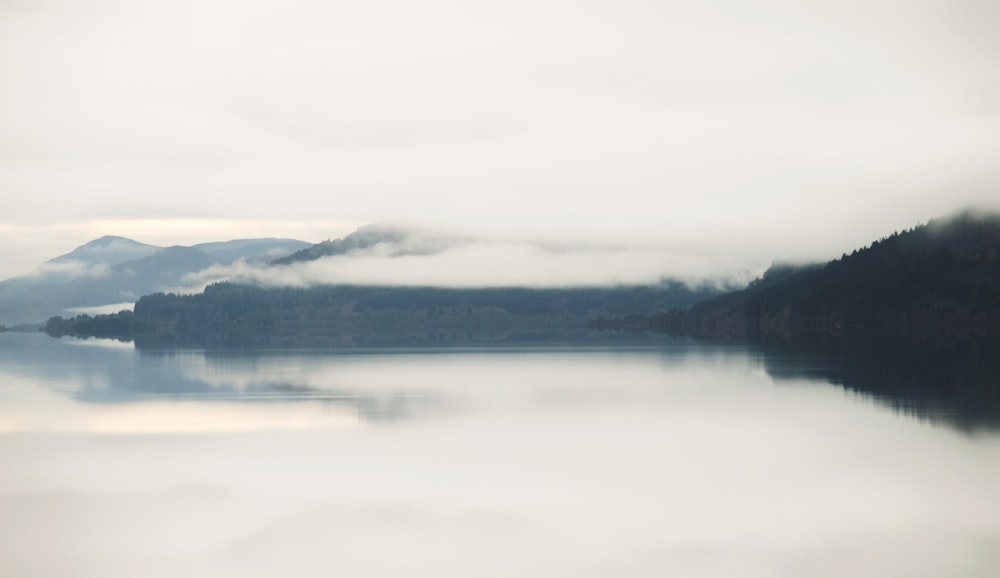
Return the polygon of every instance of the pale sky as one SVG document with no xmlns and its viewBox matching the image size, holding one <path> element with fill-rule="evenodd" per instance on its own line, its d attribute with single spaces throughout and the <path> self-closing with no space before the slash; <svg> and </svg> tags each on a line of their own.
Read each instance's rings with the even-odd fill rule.
<svg viewBox="0 0 1000 578">
<path fill-rule="evenodd" d="M 663 273 L 700 259 L 703 268 L 765 265 L 773 260 L 829 259 L 891 232 L 971 204 L 996 206 L 1000 195 L 1000 3 L 995 0 L 673 1 L 506 0 L 502 1 L 382 0 L 0 0 L 0 278 L 12 276 L 101 235 L 116 234 L 163 246 L 242 237 L 287 236 L 314 242 L 344 235 L 365 222 L 393 222 L 501 238 L 636 247 L 644 256 L 661 255 Z"/>
</svg>

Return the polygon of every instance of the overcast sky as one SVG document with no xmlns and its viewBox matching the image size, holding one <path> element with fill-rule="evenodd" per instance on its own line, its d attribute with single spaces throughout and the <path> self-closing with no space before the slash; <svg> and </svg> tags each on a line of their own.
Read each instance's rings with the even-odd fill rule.
<svg viewBox="0 0 1000 578">
<path fill-rule="evenodd" d="M 393 222 L 501 238 L 632 247 L 668 272 L 696 260 L 704 267 L 763 266 L 773 259 L 824 259 L 967 204 L 995 204 L 1000 195 L 1000 3 L 995 0 L 671 1 L 506 0 L 502 1 L 138 0 L 0 0 L 0 278 L 14 275 L 100 235 L 117 234 L 160 245 L 260 236 L 289 236 L 313 242 L 340 236 L 367 222 Z"/>
</svg>

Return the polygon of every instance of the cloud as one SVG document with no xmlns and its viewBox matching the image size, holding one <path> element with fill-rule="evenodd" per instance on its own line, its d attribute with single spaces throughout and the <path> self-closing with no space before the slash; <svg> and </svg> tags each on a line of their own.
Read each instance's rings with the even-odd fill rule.
<svg viewBox="0 0 1000 578">
<path fill-rule="evenodd" d="M 112 272 L 111 266 L 106 263 L 89 264 L 72 260 L 66 260 L 57 262 L 47 262 L 40 265 L 32 272 L 26 276 L 33 277 L 40 277 L 44 279 L 58 279 L 58 280 L 87 278 L 92 279 L 100 279 L 107 278 Z"/>
<path fill-rule="evenodd" d="M 0 76 L 8 81 L 0 99 L 0 190 L 9 222 L 30 223 L 155 218 L 259 222 L 326 218 L 358 223 L 398 219 L 501 236 L 570 237 L 602 242 L 683 247 L 692 252 L 745 253 L 746 239 L 766 236 L 745 259 L 829 258 L 880 235 L 996 194 L 1000 88 L 996 73 L 1000 22 L 995 2 L 979 0 L 847 0 L 833 4 L 764 0 L 749 8 L 745 2 L 572 2 L 568 0 L 485 2 L 375 0 L 363 3 L 252 0 L 104 1 L 44 0 L 45 10 L 28 10 L 30 2 L 0 3 Z"/>
<path fill-rule="evenodd" d="M 198 292 L 211 283 L 225 280 L 269 286 L 303 287 L 328 284 L 461 287 L 546 287 L 656 284 L 670 279 L 696 285 L 709 283 L 729 287 L 742 285 L 759 273 L 762 267 L 748 268 L 734 261 L 707 258 L 700 254 L 675 252 L 655 247 L 564 245 L 514 240 L 469 240 L 429 249 L 425 246 L 402 243 L 383 243 L 364 250 L 286 265 L 270 267 L 241 262 L 228 266 L 214 266 L 186 277 L 181 292 Z"/>
<path fill-rule="evenodd" d="M 134 307 L 134 302 L 123 302 L 121 303 L 109 304 L 105 305 L 86 307 L 77 307 L 66 309 L 65 312 L 71 315 L 78 315 L 82 314 L 91 315 L 100 315 L 113 314 L 122 311 L 131 311 Z"/>
</svg>

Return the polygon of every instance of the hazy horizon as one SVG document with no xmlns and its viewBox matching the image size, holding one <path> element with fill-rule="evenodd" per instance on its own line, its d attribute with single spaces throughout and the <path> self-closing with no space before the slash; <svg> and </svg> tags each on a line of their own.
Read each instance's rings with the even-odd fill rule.
<svg viewBox="0 0 1000 578">
<path fill-rule="evenodd" d="M 734 251 L 727 259 L 719 255 L 663 246 L 532 241 L 524 239 L 480 236 L 394 224 L 378 223 L 361 227 L 342 238 L 364 238 L 374 244 L 315 259 L 274 266 L 269 261 L 288 252 L 275 253 L 269 258 L 216 264 L 183 276 L 177 285 L 165 286 L 160 289 L 180 293 L 201 292 L 207 284 L 226 280 L 272 287 L 286 286 L 297 287 L 337 284 L 401 286 L 480 287 L 586 287 L 660 284 L 666 282 L 680 282 L 692 287 L 714 286 L 725 291 L 741 287 L 773 265 L 804 265 L 825 261 L 820 259 L 777 258 L 756 262 L 741 259 L 742 255 Z M 103 236 L 36 266 L 20 277 L 41 277 L 63 282 L 75 279 L 102 279 L 114 274 L 112 265 L 148 255 L 112 235 L 111 246 Z M 935 221 L 945 222 L 959 214 L 1000 215 L 1000 211 L 968 207 L 914 225 Z M 75 308 L 84 313 L 118 311 L 123 302 L 93 307 Z M 93 242 L 106 260 L 99 262 L 86 262 Z M 868 245 L 874 238 L 859 246 L 844 248 L 843 254 Z M 83 262 L 75 253 L 84 248 Z M 139 239 L 125 238 L 147 246 Z M 167 244 L 157 246 L 163 248 L 177 245 Z"/>
<path fill-rule="evenodd" d="M 860 572 L 887 578 L 989 577 L 1000 563 L 1000 377 L 1000 1 L 994 0 L 105 0 L 0 0 L 0 464 L 0 575 L 88 578 L 386 576 L 628 576 L 834 577 Z M 321 259 L 271 265 L 305 244 L 346 238 Z M 966 211 L 997 213 L 996 221 L 963 221 L 892 236 Z M 872 246 L 829 267 L 778 269 L 753 284 L 772 264 L 824 263 Z M 109 234 L 151 246 L 119 240 L 60 258 Z M 198 244 L 263 238 L 273 241 L 187 249 Z"/>
</svg>

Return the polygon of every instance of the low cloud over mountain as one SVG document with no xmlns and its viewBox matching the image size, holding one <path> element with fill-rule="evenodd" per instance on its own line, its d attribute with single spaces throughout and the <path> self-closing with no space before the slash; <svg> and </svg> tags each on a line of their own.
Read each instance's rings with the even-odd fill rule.
<svg viewBox="0 0 1000 578">
<path fill-rule="evenodd" d="M 72 251 L 43 263 L 30 274 L 0 282 L 0 323 L 8 325 L 40 322 L 53 315 L 93 310 L 106 310 L 108 306 L 124 308 L 144 294 L 165 290 L 178 285 L 185 276 L 215 265 L 229 266 L 235 263 L 267 262 L 276 257 L 286 255 L 308 246 L 306 242 L 288 239 L 249 239 L 197 245 L 189 247 L 160 247 L 141 243 L 122 237 L 106 236 L 83 245 Z"/>
<path fill-rule="evenodd" d="M 670 279 L 693 286 L 740 287 L 762 270 L 677 248 L 638 244 L 634 246 L 545 241 L 468 235 L 391 225 L 367 225 L 344 237 L 312 245 L 301 241 L 274 239 L 250 239 L 167 248 L 144 244 L 121 237 L 103 237 L 43 264 L 30 275 L 0 282 L 0 324 L 35 323 L 54 315 L 107 310 L 109 306 L 125 307 L 143 295 L 158 292 L 197 293 L 213 282 L 230 281 L 273 287 L 303 287 L 328 284 L 455 287 L 567 287 L 659 284 Z"/>
<path fill-rule="evenodd" d="M 653 246 L 639 247 L 542 242 L 519 239 L 484 238 L 384 225 L 364 227 L 341 239 L 326 241 L 277 261 L 271 266 L 241 262 L 228 266 L 220 265 L 186 276 L 180 292 L 195 292 L 214 282 L 226 280 L 272 286 L 309 286 L 327 284 L 353 284 L 455 287 L 547 287 L 655 284 L 667 279 L 682 281 L 694 285 L 708 283 L 721 286 L 741 285 L 753 277 L 755 271 L 737 268 L 734 263 L 705 259 L 702 255 Z"/>
</svg>

